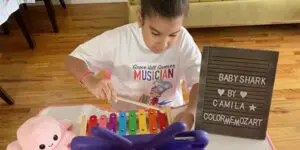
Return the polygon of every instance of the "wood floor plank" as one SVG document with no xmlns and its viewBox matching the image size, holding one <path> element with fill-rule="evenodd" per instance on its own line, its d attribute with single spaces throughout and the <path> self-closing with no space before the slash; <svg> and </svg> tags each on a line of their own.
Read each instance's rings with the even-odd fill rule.
<svg viewBox="0 0 300 150">
<path fill-rule="evenodd" d="M 113 3 L 111 4 L 95 4 L 69 5 L 66 11 L 58 6 L 55 7 L 60 33 L 53 33 L 51 25 L 43 6 L 30 6 L 28 10 L 24 13 L 25 20 L 37 44 L 35 50 L 30 50 L 22 34 L 15 23 L 11 23 L 11 35 L 0 35 L 0 84 L 15 100 L 17 104 L 9 106 L 0 100 L 0 149 L 5 149 L 7 144 L 16 139 L 16 130 L 26 119 L 36 114 L 43 108 L 50 105 L 61 104 L 77 104 L 90 103 L 109 106 L 104 100 L 98 100 L 84 88 L 66 71 L 64 63 L 66 56 L 80 44 L 91 38 L 109 29 L 125 24 L 127 21 L 127 4 L 123 3 Z M 300 45 L 299 41 L 300 37 L 300 27 L 296 25 L 272 25 L 270 26 L 236 27 L 196 29 L 189 29 L 197 44 L 201 50 L 204 45 L 227 46 L 233 47 L 252 48 L 275 50 L 280 52 L 274 88 L 269 121 L 268 126 L 268 132 L 278 150 L 297 149 L 300 145 Z M 188 99 L 188 94 L 184 93 L 185 99 Z"/>
</svg>

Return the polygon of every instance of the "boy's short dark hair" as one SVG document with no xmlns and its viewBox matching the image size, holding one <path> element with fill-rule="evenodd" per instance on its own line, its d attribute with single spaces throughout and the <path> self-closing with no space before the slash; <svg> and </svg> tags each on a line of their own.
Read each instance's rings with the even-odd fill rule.
<svg viewBox="0 0 300 150">
<path fill-rule="evenodd" d="M 141 0 L 141 14 L 144 19 L 147 15 L 147 17 L 158 16 L 164 17 L 167 18 L 173 18 L 184 15 L 185 17 L 188 13 L 189 9 L 189 0 Z"/>
</svg>

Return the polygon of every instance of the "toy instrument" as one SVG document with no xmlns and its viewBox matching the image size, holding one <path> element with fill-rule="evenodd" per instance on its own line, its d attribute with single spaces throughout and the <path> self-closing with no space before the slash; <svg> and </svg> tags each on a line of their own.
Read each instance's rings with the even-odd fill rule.
<svg viewBox="0 0 300 150">
<path fill-rule="evenodd" d="M 68 119 L 73 125 L 72 130 L 77 136 L 72 141 L 70 145 L 72 150 L 98 150 L 102 149 L 111 150 L 119 149 L 138 150 L 146 149 L 159 150 L 177 150 L 181 149 L 190 150 L 203 150 L 208 144 L 208 135 L 205 131 L 197 130 L 185 131 L 186 125 L 182 122 L 173 122 L 173 118 L 179 113 L 186 110 L 186 105 L 179 107 L 168 107 L 160 108 L 160 110 L 154 109 L 144 109 L 132 110 L 125 112 L 117 112 L 110 109 L 103 108 L 92 105 L 86 104 L 84 105 L 58 106 L 54 106 L 46 108 L 39 113 L 39 115 L 43 115 L 52 116 L 58 119 Z"/>
<path fill-rule="evenodd" d="M 96 126 L 100 126 L 100 127 L 108 129 L 119 135 L 125 135 L 148 134 L 155 134 L 161 131 L 165 128 L 170 124 L 172 119 L 170 115 L 171 111 L 169 107 L 165 107 L 163 112 L 158 110 L 150 109 L 143 109 L 133 110 L 126 112 L 109 112 L 105 114 L 101 114 L 97 115 L 94 114 L 89 116 L 85 115 L 82 115 L 80 135 L 85 136 L 91 136 L 91 129 Z"/>
<path fill-rule="evenodd" d="M 147 149 L 156 150 L 204 150 L 208 143 L 208 136 L 206 132 L 200 130 L 192 131 L 185 131 L 186 125 L 182 122 L 175 122 L 160 132 L 156 134 L 142 134 L 124 135 L 124 136 L 116 134 L 113 130 L 110 130 L 106 128 L 102 128 L 101 126 L 95 126 L 91 128 L 91 134 L 94 136 L 78 136 L 73 139 L 71 143 L 71 149 L 74 150 L 85 150 L 83 149 L 92 150 L 98 150 L 102 149 L 111 150 L 119 149 L 128 150 L 143 150 Z"/>
</svg>

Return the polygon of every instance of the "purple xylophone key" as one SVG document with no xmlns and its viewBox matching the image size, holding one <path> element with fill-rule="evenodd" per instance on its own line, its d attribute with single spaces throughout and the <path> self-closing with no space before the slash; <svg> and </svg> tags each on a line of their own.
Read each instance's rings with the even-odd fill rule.
<svg viewBox="0 0 300 150">
<path fill-rule="evenodd" d="M 110 114 L 108 126 L 108 129 L 111 130 L 116 133 L 117 127 L 117 114 L 115 113 L 111 113 L 113 114 Z"/>
</svg>

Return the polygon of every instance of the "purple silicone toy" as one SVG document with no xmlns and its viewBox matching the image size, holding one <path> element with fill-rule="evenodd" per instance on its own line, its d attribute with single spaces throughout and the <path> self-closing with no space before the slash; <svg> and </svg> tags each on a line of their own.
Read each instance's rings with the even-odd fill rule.
<svg viewBox="0 0 300 150">
<path fill-rule="evenodd" d="M 143 150 L 147 149 L 156 150 L 177 150 L 181 149 L 188 150 L 204 150 L 208 143 L 208 136 L 206 132 L 201 130 L 189 131 L 184 131 L 186 125 L 182 122 L 175 122 L 166 128 L 158 134 L 150 134 L 132 135 L 128 135 L 122 136 L 118 135 L 114 132 L 104 128 L 98 126 L 92 128 L 91 132 L 92 132 L 93 136 L 78 136 L 73 139 L 71 143 L 71 150 L 102 150 L 100 149 L 113 150 L 119 149 L 128 150 Z"/>
</svg>

